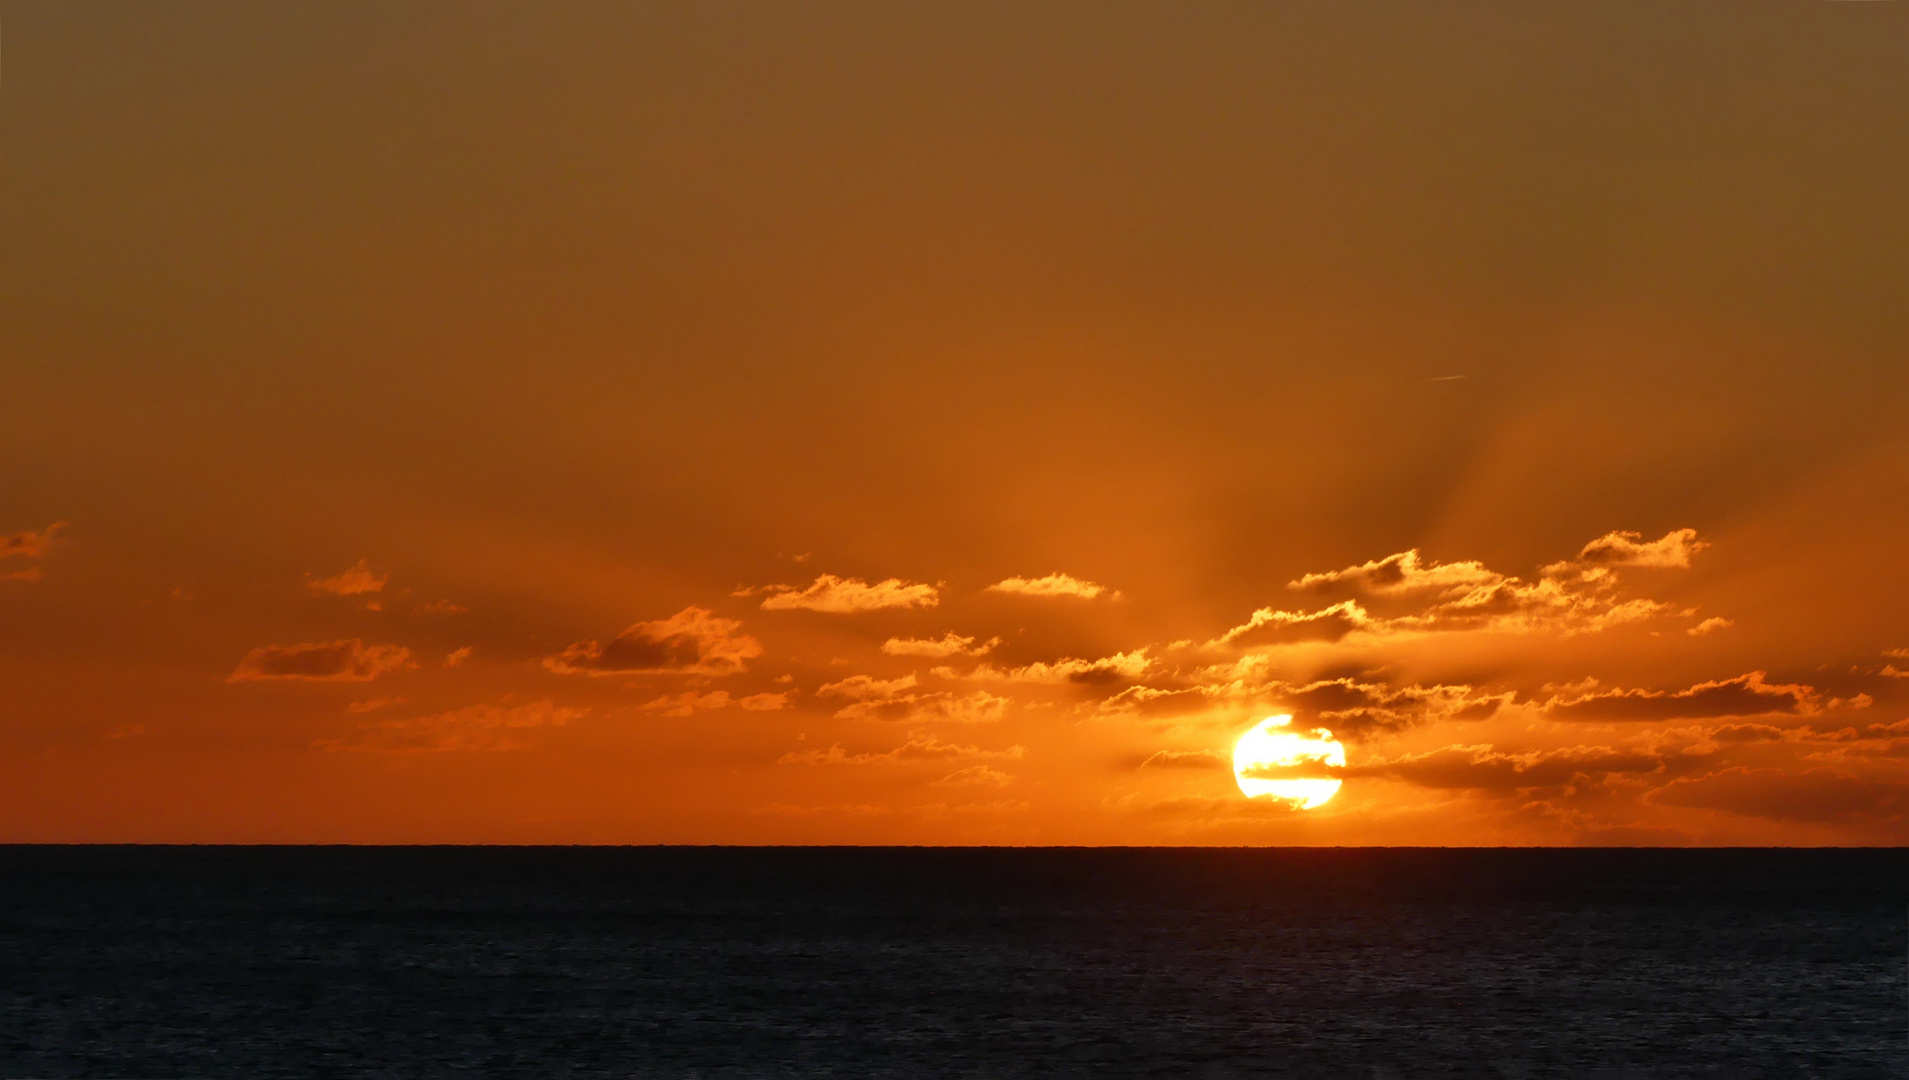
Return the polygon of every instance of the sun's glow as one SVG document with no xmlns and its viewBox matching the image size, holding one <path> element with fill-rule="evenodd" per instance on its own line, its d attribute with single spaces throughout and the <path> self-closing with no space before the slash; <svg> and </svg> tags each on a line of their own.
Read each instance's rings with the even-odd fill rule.
<svg viewBox="0 0 1909 1080">
<path fill-rule="evenodd" d="M 1265 719 L 1238 739 L 1234 753 L 1234 772 L 1240 791 L 1249 798 L 1266 797 L 1295 802 L 1303 809 L 1315 808 L 1329 801 L 1339 790 L 1342 780 L 1328 777 L 1279 777 L 1267 774 L 1310 766 L 1344 767 L 1346 760 L 1342 745 L 1332 739 L 1329 731 L 1320 730 L 1313 737 L 1283 730 L 1292 722 L 1290 715 L 1277 715 Z"/>
</svg>

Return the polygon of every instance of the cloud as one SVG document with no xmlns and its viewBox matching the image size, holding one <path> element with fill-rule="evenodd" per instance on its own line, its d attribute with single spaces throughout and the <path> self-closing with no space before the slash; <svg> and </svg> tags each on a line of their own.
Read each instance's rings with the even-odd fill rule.
<svg viewBox="0 0 1909 1080">
<path fill-rule="evenodd" d="M 1865 779 L 1822 768 L 1795 774 L 1775 769 L 1754 769 L 1738 766 L 1701 776 L 1675 780 L 1647 796 L 1647 801 L 1664 805 L 1719 810 L 1768 820 L 1828 823 L 1875 817 L 1900 819 L 1909 806 L 1909 786 L 1900 782 Z"/>
<path fill-rule="evenodd" d="M 447 654 L 442 662 L 442 667 L 451 668 L 459 666 L 472 655 L 473 649 L 469 646 L 463 646 Z"/>
<path fill-rule="evenodd" d="M 959 635 L 951 631 L 939 639 L 916 639 L 890 638 L 881 645 L 880 651 L 889 655 L 934 658 L 943 658 L 953 656 L 977 656 L 984 655 L 1001 642 L 997 636 L 977 646 L 974 637 Z"/>
<path fill-rule="evenodd" d="M 850 676 L 840 681 L 823 685 L 817 690 L 818 695 L 842 697 L 858 701 L 891 700 L 918 685 L 913 673 L 886 681 L 862 674 Z"/>
<path fill-rule="evenodd" d="M 1304 641 L 1338 641 L 1354 631 L 1379 627 L 1383 623 L 1372 618 L 1358 602 L 1347 600 L 1312 613 L 1277 610 L 1269 607 L 1255 610 L 1246 623 L 1228 630 L 1211 644 L 1246 647 Z"/>
<path fill-rule="evenodd" d="M 1289 588 L 1312 593 L 1349 592 L 1358 595 L 1315 611 L 1286 611 L 1267 606 L 1209 643 L 1210 647 L 1260 647 L 1307 641 L 1334 642 L 1355 635 L 1382 636 L 1470 631 L 1518 634 L 1546 632 L 1567 635 L 1592 633 L 1671 614 L 1678 610 L 1661 601 L 1623 596 L 1614 567 L 1687 567 L 1690 555 L 1707 545 L 1686 528 L 1646 543 L 1635 533 L 1614 532 L 1585 545 L 1578 558 L 1544 566 L 1536 580 L 1526 580 L 1489 569 L 1477 561 L 1450 563 L 1427 562 L 1413 549 L 1340 570 L 1307 574 L 1289 583 Z"/>
<path fill-rule="evenodd" d="M 1013 779 L 1012 775 L 985 765 L 974 765 L 954 772 L 932 782 L 931 786 L 970 786 L 1001 787 L 1012 783 Z"/>
<path fill-rule="evenodd" d="M 1288 588 L 1307 592 L 1329 592 L 1341 587 L 1372 595 L 1394 595 L 1423 592 L 1434 592 L 1448 596 L 1458 596 L 1476 588 L 1500 583 L 1505 578 L 1475 561 L 1446 564 L 1424 563 L 1417 548 L 1336 571 L 1306 574 L 1288 584 Z"/>
<path fill-rule="evenodd" d="M 746 711 L 776 711 L 788 707 L 789 692 L 770 693 L 766 692 L 742 697 L 737 704 Z"/>
<path fill-rule="evenodd" d="M 976 746 L 941 742 L 932 735 L 917 734 L 901 745 L 889 751 L 849 754 L 838 742 L 825 750 L 792 751 L 783 755 L 777 763 L 783 765 L 834 765 L 855 766 L 914 761 L 942 761 L 958 759 L 985 759 L 1018 760 L 1024 756 L 1024 748 L 1018 745 L 1002 750 L 987 750 Z"/>
<path fill-rule="evenodd" d="M 30 530 L 0 536 L 0 558 L 18 557 L 33 558 L 43 558 L 53 545 L 56 533 L 68 524 L 63 521 L 57 521 L 40 530 L 34 531 Z"/>
<path fill-rule="evenodd" d="M 889 680 L 881 680 L 865 675 L 857 675 L 819 688 L 818 695 L 848 698 L 853 702 L 833 714 L 842 719 L 896 721 L 974 723 L 996 722 L 1004 718 L 1009 699 L 981 691 L 963 695 L 942 691 L 916 693 L 917 679 L 912 674 Z"/>
<path fill-rule="evenodd" d="M 1148 646 L 1094 660 L 1069 658 L 1050 662 L 1037 662 L 1019 667 L 1000 669 L 990 664 L 982 664 L 963 677 L 970 680 L 1000 682 L 1058 684 L 1104 684 L 1136 679 L 1144 676 L 1154 662 L 1148 657 Z"/>
<path fill-rule="evenodd" d="M 719 617 L 707 609 L 691 605 L 668 619 L 635 623 L 606 646 L 593 641 L 574 643 L 557 655 L 543 660 L 544 667 L 559 674 L 585 674 L 596 676 L 632 674 L 689 674 L 719 676 L 742 672 L 748 661 L 763 654 L 757 639 L 736 633 L 740 622 Z"/>
<path fill-rule="evenodd" d="M 563 726 L 589 713 L 585 708 L 560 707 L 546 700 L 508 708 L 483 704 L 412 719 L 390 720 L 365 727 L 356 737 L 315 741 L 314 746 L 331 751 L 389 752 L 511 751 L 524 749 L 531 745 L 523 735 L 531 729 Z"/>
<path fill-rule="evenodd" d="M 1140 763 L 1140 768 L 1223 769 L 1231 769 L 1231 761 L 1227 756 L 1214 751 L 1202 750 L 1178 751 L 1163 750 L 1154 753 Z"/>
<path fill-rule="evenodd" d="M 1588 565 L 1603 566 L 1659 568 L 1689 568 L 1692 555 L 1710 546 L 1708 542 L 1700 540 L 1695 529 L 1685 528 L 1672 531 L 1655 541 L 1643 542 L 1640 532 L 1614 531 L 1586 544 L 1579 553 L 1578 561 Z"/>
<path fill-rule="evenodd" d="M 1686 634 L 1690 636 L 1703 636 L 1716 631 L 1734 626 L 1734 621 L 1730 619 L 1721 617 L 1711 617 L 1687 629 Z"/>
<path fill-rule="evenodd" d="M 872 585 L 857 579 L 846 579 L 823 573 L 806 590 L 784 585 L 768 586 L 769 595 L 760 603 L 764 610 L 807 610 L 832 613 L 852 613 L 891 608 L 935 607 L 939 600 L 937 586 L 919 583 L 906 583 L 897 578 L 891 578 Z"/>
<path fill-rule="evenodd" d="M 388 576 L 375 573 L 370 569 L 366 560 L 360 559 L 355 565 L 332 577 L 307 582 L 307 589 L 315 594 L 328 594 L 342 596 L 350 596 L 381 592 L 387 584 Z"/>
<path fill-rule="evenodd" d="M 326 643 L 263 646 L 249 651 L 225 682 L 284 680 L 357 682 L 369 681 L 387 673 L 415 667 L 408 648 L 395 645 L 366 645 L 356 638 Z"/>
<path fill-rule="evenodd" d="M 709 710 L 725 708 L 730 704 L 730 695 L 725 690 L 705 693 L 688 691 L 675 695 L 666 695 L 647 702 L 640 707 L 647 711 L 661 711 L 665 716 L 687 717 L 697 710 Z"/>
<path fill-rule="evenodd" d="M 1553 719 L 1603 721 L 1646 721 L 1804 713 L 1815 711 L 1815 688 L 1799 684 L 1767 684 L 1765 672 L 1755 671 L 1731 679 L 1699 683 L 1685 690 L 1672 691 L 1640 689 L 1593 691 L 1577 696 L 1554 698 L 1547 703 L 1546 711 Z"/>
<path fill-rule="evenodd" d="M 1510 791 L 1596 782 L 1611 774 L 1653 774 L 1665 769 L 1669 759 L 1664 755 L 1599 746 L 1580 746 L 1516 753 L 1501 752 L 1489 745 L 1454 745 L 1430 751 L 1338 770 L 1340 776 L 1375 776 L 1401 780 L 1422 787 L 1445 789 L 1478 789 Z"/>
<path fill-rule="evenodd" d="M 1010 577 L 987 587 L 986 591 L 1041 597 L 1068 597 L 1084 599 L 1093 599 L 1109 591 L 1103 585 L 1075 578 L 1065 573 L 1055 572 L 1039 578 Z"/>
<path fill-rule="evenodd" d="M 389 698 L 381 697 L 347 703 L 345 709 L 348 713 L 359 714 L 370 712 L 405 703 L 406 699 L 402 697 Z"/>
</svg>

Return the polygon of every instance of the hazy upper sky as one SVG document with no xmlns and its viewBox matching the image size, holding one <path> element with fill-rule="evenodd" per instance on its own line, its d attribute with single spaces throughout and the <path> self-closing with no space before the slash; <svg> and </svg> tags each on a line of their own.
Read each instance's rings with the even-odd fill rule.
<svg viewBox="0 0 1909 1080">
<path fill-rule="evenodd" d="M 1236 4 L 6 3 L 0 89 L 0 840 L 995 843 L 1901 843 L 1909 840 L 1909 5 L 1892 3 Z M 1238 735 L 1277 712 L 1344 742 L 1341 792 L 1316 810 L 1242 797 L 1229 760 Z"/>
</svg>

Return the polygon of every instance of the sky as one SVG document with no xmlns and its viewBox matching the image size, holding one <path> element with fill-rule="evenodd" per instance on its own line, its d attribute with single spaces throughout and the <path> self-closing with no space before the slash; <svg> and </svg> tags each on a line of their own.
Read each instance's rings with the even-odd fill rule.
<svg viewBox="0 0 1909 1080">
<path fill-rule="evenodd" d="M 1801 845 L 1909 843 L 1909 64 L 1909 6 L 1890 3 L 924 3 L 920 4 L 4 3 L 0 102 L 0 842 L 1447 845 Z M 1322 806 L 1242 794 L 1233 744 L 1272 715 L 1345 753 L 1293 773 L 1343 781 Z"/>
</svg>

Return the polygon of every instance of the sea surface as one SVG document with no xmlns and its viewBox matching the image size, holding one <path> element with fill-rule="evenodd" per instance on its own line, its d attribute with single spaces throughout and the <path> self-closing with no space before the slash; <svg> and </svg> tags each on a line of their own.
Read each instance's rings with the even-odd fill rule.
<svg viewBox="0 0 1909 1080">
<path fill-rule="evenodd" d="M 1901 850 L 1753 850 L 0 847 L 0 1077 L 1290 1077 L 1294 1078 L 1901 1077 L 1909 1060 L 1909 853 Z"/>
</svg>

